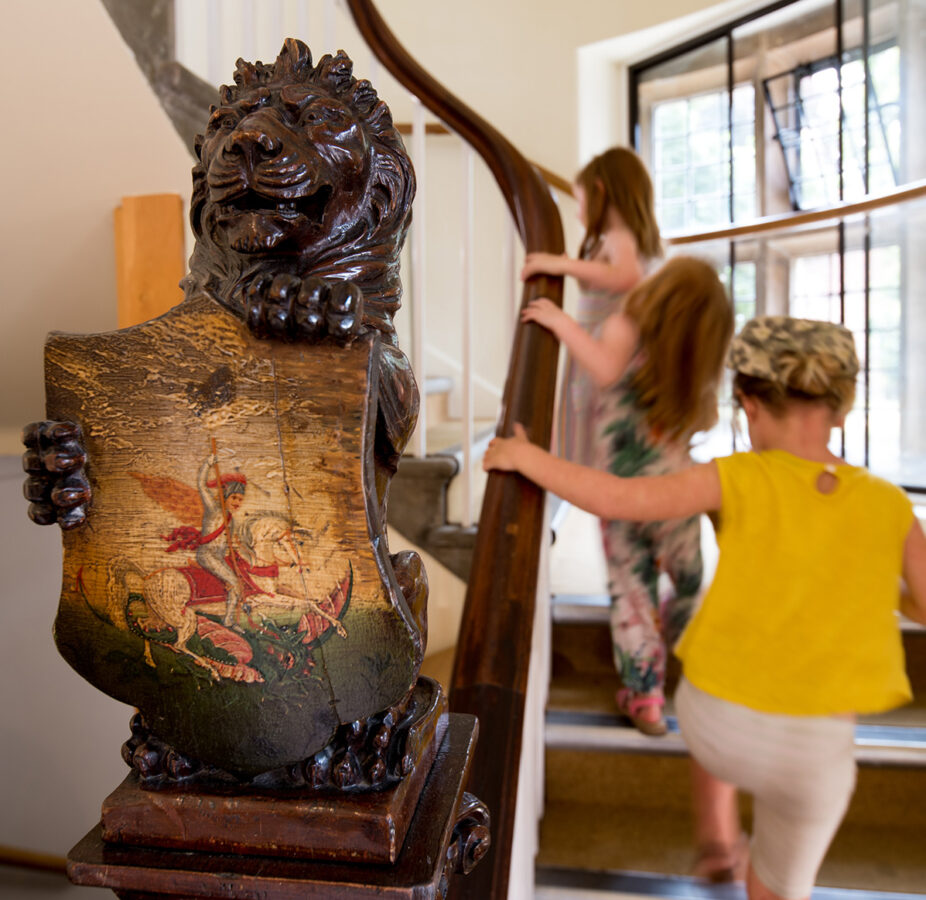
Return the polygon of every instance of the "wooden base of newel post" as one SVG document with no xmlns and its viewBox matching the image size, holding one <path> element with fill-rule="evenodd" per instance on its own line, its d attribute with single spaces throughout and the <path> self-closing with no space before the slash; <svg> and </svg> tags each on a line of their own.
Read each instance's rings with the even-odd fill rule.
<svg viewBox="0 0 926 900">
<path fill-rule="evenodd" d="M 395 861 L 375 860 L 383 845 L 376 835 L 388 833 L 391 817 L 405 802 L 396 791 L 414 791 L 414 785 L 368 794 L 343 794 L 336 798 L 299 796 L 238 795 L 234 797 L 188 790 L 173 811 L 163 805 L 150 816 L 155 823 L 155 840 L 163 844 L 165 816 L 175 814 L 172 847 L 140 845 L 136 833 L 130 843 L 103 840 L 103 824 L 93 829 L 68 855 L 68 875 L 75 884 L 110 888 L 124 900 L 297 900 L 350 900 L 367 897 L 444 898 L 451 874 L 468 872 L 487 850 L 489 842 L 488 814 L 483 804 L 463 791 L 479 727 L 473 716 L 452 713 L 448 720 L 409 816 L 404 842 L 396 848 Z M 122 806 L 123 814 L 145 800 L 131 775 L 109 799 L 111 825 L 115 808 Z M 292 835 L 277 851 L 254 829 L 262 826 Z M 226 850 L 203 850 L 205 826 L 213 816 L 216 842 Z M 189 849 L 183 849 L 189 820 Z M 322 811 L 329 810 L 333 820 L 327 823 Z M 298 825 L 300 818 L 305 822 L 300 836 Z M 362 824 L 349 825 L 352 816 Z"/>
</svg>

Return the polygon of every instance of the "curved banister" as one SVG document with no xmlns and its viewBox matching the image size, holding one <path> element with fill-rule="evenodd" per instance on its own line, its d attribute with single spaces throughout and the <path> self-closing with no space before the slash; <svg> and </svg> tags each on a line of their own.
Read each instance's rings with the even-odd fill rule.
<svg viewBox="0 0 926 900">
<path fill-rule="evenodd" d="M 488 805 L 492 818 L 492 848 L 467 879 L 457 880 L 450 889 L 457 896 L 500 900 L 508 895 L 508 882 L 541 544 L 545 537 L 543 524 L 544 494 L 536 486 L 513 474 L 489 473 L 469 579 L 450 692 L 450 709 L 477 714 L 480 730 L 469 788 Z M 359 31 L 380 61 L 402 85 L 476 149 L 492 172 L 504 196 L 527 251 L 564 252 L 563 226 L 550 192 L 532 165 L 494 128 L 429 75 L 398 42 L 369 0 L 346 0 Z M 558 346 L 551 333 L 531 324 L 516 329 L 503 400 L 500 433 L 510 433 L 514 421 L 522 423 L 535 443 L 548 447 L 551 435 Z M 562 304 L 562 279 L 538 275 L 526 283 L 521 303 L 545 295 Z"/>
<path fill-rule="evenodd" d="M 687 234 L 669 234 L 662 236 L 666 243 L 677 245 L 706 242 L 716 240 L 731 240 L 771 231 L 805 226 L 867 213 L 890 206 L 897 205 L 926 197 L 926 180 L 920 180 L 877 195 L 870 195 L 863 200 L 841 203 L 826 207 L 767 216 L 735 225 L 729 225 L 706 232 Z"/>
</svg>

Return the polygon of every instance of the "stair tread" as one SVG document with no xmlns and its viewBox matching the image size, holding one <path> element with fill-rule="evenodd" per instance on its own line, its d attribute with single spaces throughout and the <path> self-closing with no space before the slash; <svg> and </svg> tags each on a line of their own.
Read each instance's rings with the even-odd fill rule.
<svg viewBox="0 0 926 900">
<path fill-rule="evenodd" d="M 667 714 L 668 733 L 660 737 L 651 737 L 640 733 L 618 714 L 548 712 L 544 728 L 545 742 L 547 749 L 567 749 L 600 752 L 667 755 L 687 755 L 688 750 L 680 734 L 675 717 Z M 861 724 L 856 727 L 856 761 L 861 765 L 894 765 L 921 769 L 926 767 L 926 728 Z"/>
<path fill-rule="evenodd" d="M 459 453 L 463 439 L 463 423 L 458 420 L 447 420 L 427 425 L 426 443 L 427 453 Z M 495 419 L 477 419 L 473 426 L 473 434 L 474 442 L 478 445 L 486 443 L 494 434 L 496 423 Z M 473 452 L 481 452 L 480 447 L 476 446 Z"/>
<path fill-rule="evenodd" d="M 610 609 L 610 596 L 605 593 L 557 593 L 550 598 L 553 622 L 585 624 L 607 623 Z M 901 616 L 900 627 L 904 633 L 926 633 L 926 627 Z"/>
<path fill-rule="evenodd" d="M 744 900 L 745 888 L 738 884 L 710 884 L 689 876 L 671 875 L 634 871 L 595 871 L 553 866 L 538 866 L 536 870 L 534 899 L 539 900 L 601 900 L 607 897 L 620 897 L 624 900 L 664 898 L 664 900 L 706 900 L 711 897 L 720 900 Z M 923 894 L 905 891 L 877 890 L 838 887 L 814 886 L 813 900 L 922 900 Z"/>
<path fill-rule="evenodd" d="M 616 711 L 614 696 L 620 685 L 619 676 L 612 670 L 554 675 L 549 687 L 547 709 L 549 713 L 565 714 L 570 713 L 580 716 L 606 715 L 621 720 Z M 860 725 L 875 727 L 890 727 L 926 733 L 926 696 L 921 695 L 916 696 L 912 703 L 884 713 L 859 717 Z M 671 715 L 675 708 L 670 695 L 666 703 L 666 712 Z"/>
<path fill-rule="evenodd" d="M 687 883 L 688 888 L 700 888 L 699 892 L 672 896 L 717 896 L 715 888 L 685 877 L 692 862 L 693 832 L 690 812 L 677 810 L 618 808 L 604 804 L 578 804 L 552 800 L 546 804 L 540 831 L 540 847 L 537 859 L 540 870 L 580 870 L 626 876 L 642 874 L 669 876 Z M 926 860 L 922 852 L 926 835 L 926 825 L 885 827 L 882 823 L 874 827 L 847 822 L 839 830 L 820 872 L 818 882 L 821 886 L 860 891 L 908 892 L 922 894 L 926 889 Z M 647 893 L 638 886 L 627 883 L 632 893 Z M 577 881 L 582 882 L 581 874 L 576 871 Z"/>
</svg>

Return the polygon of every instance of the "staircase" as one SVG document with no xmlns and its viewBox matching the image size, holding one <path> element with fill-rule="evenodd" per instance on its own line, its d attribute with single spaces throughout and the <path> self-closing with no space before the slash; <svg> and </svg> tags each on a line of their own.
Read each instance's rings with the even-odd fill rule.
<svg viewBox="0 0 926 900">
<path fill-rule="evenodd" d="M 452 380 L 444 377 L 427 378 L 422 392 L 428 407 L 426 443 L 427 455 L 422 457 L 404 456 L 390 486 L 388 513 L 389 525 L 418 547 L 427 552 L 464 582 L 468 579 L 476 531 L 475 525 L 464 521 L 463 491 L 472 489 L 476 510 L 484 491 L 485 477 L 480 464 L 482 453 L 496 430 L 494 420 L 475 420 L 474 425 L 474 440 L 470 450 L 472 464 L 470 481 L 456 477 L 465 463 L 463 448 L 463 423 L 449 413 L 447 398 L 453 386 Z"/>
<path fill-rule="evenodd" d="M 670 733 L 661 739 L 642 736 L 615 713 L 613 697 L 619 683 L 611 661 L 607 595 L 600 592 L 553 596 L 552 676 L 546 718 L 545 801 L 537 863 L 537 900 L 640 896 L 673 897 L 743 897 L 742 885 L 712 886 L 688 876 L 693 856 L 693 828 L 689 795 L 687 752 L 668 704 Z M 882 896 L 894 900 L 906 895 L 926 896 L 926 629 L 906 623 L 903 636 L 915 703 L 882 716 L 864 718 L 857 727 L 858 787 L 845 820 L 822 867 L 814 897 Z M 586 556 L 582 588 L 596 588 L 603 575 L 600 561 L 587 551 L 590 525 L 570 511 L 559 531 L 552 558 L 553 588 L 564 584 L 556 572 L 566 566 L 575 578 L 578 553 Z M 669 675 L 668 694 L 671 698 L 679 672 L 677 663 Z M 744 825 L 748 828 L 749 804 L 743 801 Z"/>
<path fill-rule="evenodd" d="M 693 849 L 686 751 L 676 731 L 661 739 L 642 737 L 614 714 L 613 696 L 618 684 L 612 667 L 607 622 L 608 603 L 600 584 L 585 588 L 569 578 L 554 595 L 552 679 L 546 721 L 545 803 L 537 862 L 537 898 L 602 898 L 610 896 L 742 896 L 742 887 L 709 887 L 688 877 Z M 858 728 L 859 786 L 849 814 L 821 871 L 819 896 L 881 893 L 890 898 L 926 893 L 926 631 L 911 628 L 906 635 L 908 659 L 919 702 L 893 715 L 862 723 Z M 389 524 L 464 580 L 469 576 L 477 529 L 461 522 L 458 473 L 464 457 L 459 428 L 433 409 L 448 387 L 424 378 L 423 399 L 428 405 L 427 457 L 405 458 L 390 487 Z M 185 138 L 200 126 L 206 88 L 177 67 L 165 47 L 136 33 L 141 63 Z M 500 719 L 516 719 L 518 692 L 480 671 L 481 682 L 464 683 L 463 701 L 483 694 Z M 526 355 L 513 367 L 536 395 L 537 373 L 548 370 Z M 496 637 L 504 651 L 495 655 L 483 629 L 471 643 L 483 657 L 516 656 L 511 644 Z M 498 769 L 500 754 L 490 718 L 484 724 L 482 747 L 493 758 L 486 768 Z M 494 423 L 476 423 L 476 446 L 469 453 L 478 472 L 479 449 L 494 429 Z M 126 30 L 137 17 L 125 11 L 133 4 L 103 0 L 123 13 L 116 23 Z M 489 608 L 518 607 L 477 586 Z M 572 554 L 580 569 L 596 568 L 582 563 L 588 540 Z M 568 522 L 559 533 L 558 547 L 567 544 Z M 504 775 L 517 781 L 517 758 Z M 531 496 L 516 498 L 520 507 L 531 508 Z M 492 567 L 476 565 L 476 580 Z M 505 590 L 518 577 L 498 579 Z M 148 6 L 141 0 L 133 0 L 137 12 Z M 591 547 L 598 548 L 597 535 L 591 534 Z"/>
</svg>

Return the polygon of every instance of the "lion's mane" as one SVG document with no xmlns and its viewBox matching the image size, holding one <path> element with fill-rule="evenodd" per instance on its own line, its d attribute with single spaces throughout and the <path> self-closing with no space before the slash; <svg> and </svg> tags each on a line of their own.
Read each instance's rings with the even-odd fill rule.
<svg viewBox="0 0 926 900">
<path fill-rule="evenodd" d="M 379 99 L 370 82 L 353 77 L 353 63 L 341 50 L 334 56 L 326 54 L 314 65 L 307 45 L 288 38 L 274 64 L 237 60 L 233 86 L 220 87 L 220 107 L 214 107 L 205 135 L 197 135 L 190 218 L 196 242 L 190 262 L 190 272 L 183 284 L 187 299 L 205 293 L 239 314 L 242 286 L 264 276 L 285 272 L 301 278 L 312 276 L 331 281 L 351 281 L 363 292 L 363 323 L 394 339 L 393 315 L 400 305 L 399 255 L 410 220 L 415 181 L 412 167 L 387 105 Z M 362 129 L 367 155 L 362 198 L 348 226 L 342 225 L 320 240 L 261 253 L 240 253 L 223 241 L 216 227 L 218 208 L 210 175 L 223 151 L 215 149 L 209 134 L 240 121 L 257 107 L 269 108 L 281 119 L 293 116 L 282 96 L 289 87 L 334 98 L 348 108 L 355 119 L 348 126 Z M 280 128 L 283 144 L 293 132 Z"/>
</svg>

